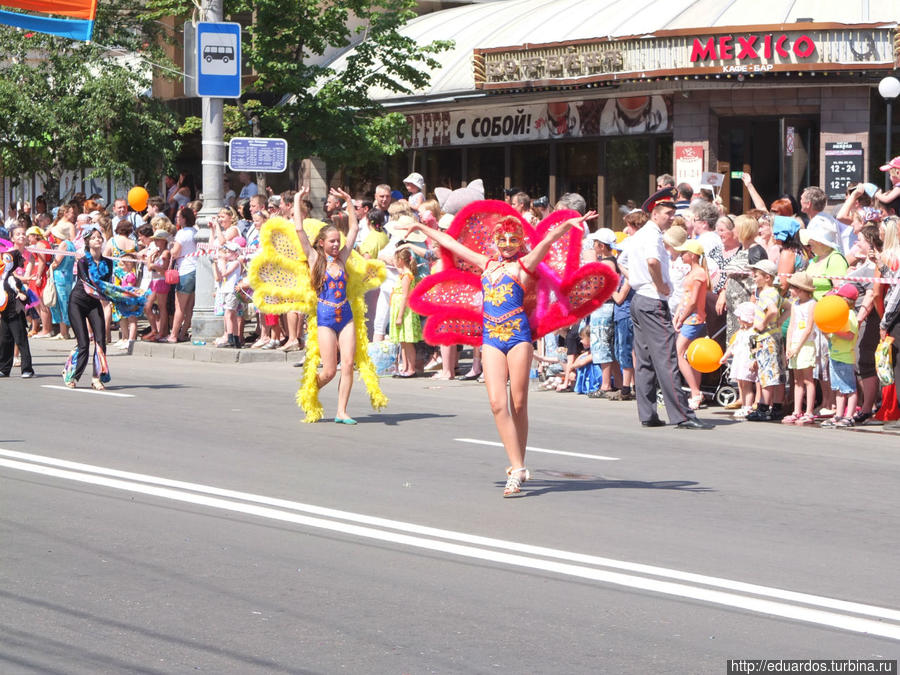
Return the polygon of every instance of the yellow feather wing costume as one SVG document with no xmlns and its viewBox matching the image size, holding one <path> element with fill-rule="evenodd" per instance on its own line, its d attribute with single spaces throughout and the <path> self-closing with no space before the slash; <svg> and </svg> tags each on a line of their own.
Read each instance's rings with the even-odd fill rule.
<svg viewBox="0 0 900 675">
<path fill-rule="evenodd" d="M 319 399 L 316 377 L 321 358 L 317 337 L 317 295 L 312 286 L 309 266 L 294 225 L 291 221 L 277 216 L 266 221 L 260 233 L 260 249 L 250 264 L 248 276 L 252 288 L 254 305 L 262 312 L 268 314 L 283 314 L 289 311 L 299 311 L 307 316 L 307 345 L 302 384 L 296 395 L 297 403 L 306 413 L 305 423 L 315 422 L 323 417 L 323 408 Z M 366 387 L 373 410 L 383 409 L 388 401 L 380 388 L 375 368 L 368 355 L 368 345 L 364 294 L 369 290 L 380 286 L 386 275 L 384 262 L 366 259 L 353 250 L 347 261 L 348 296 L 351 306 L 356 334 L 355 364 Z M 309 240 L 313 241 L 325 223 L 307 218 L 302 225 Z"/>
</svg>

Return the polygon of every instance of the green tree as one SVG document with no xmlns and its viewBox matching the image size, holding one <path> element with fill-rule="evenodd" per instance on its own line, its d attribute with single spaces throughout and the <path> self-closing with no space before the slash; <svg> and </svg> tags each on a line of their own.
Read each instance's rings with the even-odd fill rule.
<svg viewBox="0 0 900 675">
<path fill-rule="evenodd" d="M 35 173 L 43 176 L 47 201 L 55 204 L 60 179 L 66 170 L 93 170 L 92 176 L 110 174 L 123 181 L 134 171 L 139 182 L 155 178 L 162 169 L 168 168 L 178 150 L 175 116 L 164 104 L 148 95 L 151 87 L 151 63 L 165 62 L 159 42 L 161 24 L 149 20 L 121 0 L 110 0 L 99 4 L 92 44 L 0 26 L 0 130 L 0 160 L 4 174 L 11 177 Z"/>
<path fill-rule="evenodd" d="M 258 124 L 259 133 L 287 138 L 292 158 L 319 156 L 332 166 L 357 166 L 401 150 L 400 139 L 409 131 L 403 114 L 388 113 L 368 96 L 370 87 L 376 86 L 395 94 L 410 94 L 430 81 L 426 70 L 439 66 L 435 56 L 452 44 L 442 40 L 423 45 L 399 32 L 404 23 L 415 17 L 416 0 L 225 0 L 225 13 L 233 21 L 247 16 L 242 44 L 245 65 L 255 74 L 243 96 L 278 101 L 276 105 L 241 107 L 246 121 L 243 129 L 226 129 L 226 133 L 250 135 L 252 122 Z M 188 0 L 148 0 L 149 15 L 158 18 L 168 15 L 187 16 L 193 5 Z M 359 41 L 343 69 L 338 70 L 311 63 L 313 56 L 320 56 L 331 48 L 344 48 Z"/>
</svg>

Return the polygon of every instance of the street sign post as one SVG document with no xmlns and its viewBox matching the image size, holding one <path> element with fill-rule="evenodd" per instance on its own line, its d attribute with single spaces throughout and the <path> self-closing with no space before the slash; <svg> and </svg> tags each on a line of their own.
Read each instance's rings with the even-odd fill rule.
<svg viewBox="0 0 900 675">
<path fill-rule="evenodd" d="M 196 34 L 192 44 L 196 78 L 196 95 L 202 97 L 239 98 L 241 94 L 241 27 L 239 23 L 225 22 L 198 22 L 196 26 Z"/>
<path fill-rule="evenodd" d="M 233 171 L 244 172 L 281 173 L 286 170 L 287 162 L 287 140 L 278 138 L 238 137 L 233 137 L 229 143 L 229 166 Z"/>
</svg>

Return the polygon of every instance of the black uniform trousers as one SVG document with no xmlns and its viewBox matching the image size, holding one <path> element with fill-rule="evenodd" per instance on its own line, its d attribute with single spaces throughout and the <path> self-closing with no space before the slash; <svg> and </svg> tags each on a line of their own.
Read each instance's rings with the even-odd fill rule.
<svg viewBox="0 0 900 675">
<path fill-rule="evenodd" d="M 676 352 L 676 337 L 667 301 L 649 298 L 635 293 L 631 302 L 631 312 L 634 334 L 635 376 L 635 396 L 638 408 L 639 419 L 643 422 L 658 419 L 657 406 L 657 387 L 661 390 L 670 423 L 676 424 L 697 417 L 688 405 L 687 394 L 682 388 L 683 378 L 678 367 Z"/>
<path fill-rule="evenodd" d="M 22 373 L 33 373 L 32 359 L 27 336 L 26 316 L 24 312 L 7 312 L 0 315 L 0 373 L 8 376 L 12 369 L 14 353 L 14 345 L 19 347 Z M 11 298 L 9 302 L 15 302 Z"/>
</svg>

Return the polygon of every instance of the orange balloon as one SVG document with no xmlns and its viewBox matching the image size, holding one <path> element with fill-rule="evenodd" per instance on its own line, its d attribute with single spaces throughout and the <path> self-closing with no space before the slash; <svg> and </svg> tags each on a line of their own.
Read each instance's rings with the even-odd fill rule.
<svg viewBox="0 0 900 675">
<path fill-rule="evenodd" d="M 702 337 L 692 341 L 688 347 L 686 354 L 686 358 L 692 368 L 702 373 L 710 373 L 720 368 L 719 362 L 723 355 L 722 349 L 716 341 L 707 337 Z"/>
<path fill-rule="evenodd" d="M 140 186 L 135 186 L 129 190 L 127 197 L 128 204 L 136 211 L 140 212 L 146 209 L 149 195 L 146 189 Z"/>
<path fill-rule="evenodd" d="M 834 295 L 827 295 L 817 302 L 814 311 L 814 320 L 816 324 L 823 333 L 831 333 L 841 331 L 846 324 L 849 317 L 849 308 L 846 302 L 842 297 Z"/>
</svg>

